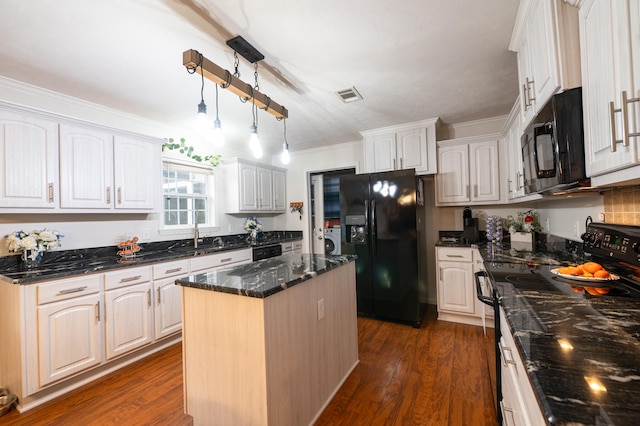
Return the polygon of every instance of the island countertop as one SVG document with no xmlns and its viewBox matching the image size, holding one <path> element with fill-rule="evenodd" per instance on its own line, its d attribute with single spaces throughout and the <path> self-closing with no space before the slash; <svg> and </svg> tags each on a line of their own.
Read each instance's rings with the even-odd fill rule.
<svg viewBox="0 0 640 426">
<path fill-rule="evenodd" d="M 356 255 L 323 255 L 290 253 L 279 256 L 229 268 L 194 275 L 176 280 L 176 284 L 183 286 L 258 298 L 265 298 L 321 274 L 356 260 Z"/>
</svg>

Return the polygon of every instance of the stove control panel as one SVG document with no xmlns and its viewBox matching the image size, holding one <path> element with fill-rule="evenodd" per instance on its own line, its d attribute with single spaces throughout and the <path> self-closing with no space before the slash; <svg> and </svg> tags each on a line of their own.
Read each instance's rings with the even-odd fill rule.
<svg viewBox="0 0 640 426">
<path fill-rule="evenodd" d="M 616 260 L 629 262 L 633 264 L 640 265 L 640 227 L 634 226 L 599 223 L 590 223 L 587 228 L 587 232 L 582 235 L 583 245 L 584 251 L 593 255 L 608 257 Z"/>
</svg>

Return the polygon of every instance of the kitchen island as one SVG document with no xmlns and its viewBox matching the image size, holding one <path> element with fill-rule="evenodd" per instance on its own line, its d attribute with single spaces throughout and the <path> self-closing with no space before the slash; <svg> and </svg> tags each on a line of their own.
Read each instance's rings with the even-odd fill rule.
<svg viewBox="0 0 640 426">
<path fill-rule="evenodd" d="M 286 254 L 278 257 L 216 271 L 191 276 L 175 281 L 182 286 L 183 314 L 183 353 L 185 412 L 194 417 L 194 424 L 296 425 L 312 424 L 358 363 L 356 291 L 355 284 L 355 256 L 328 256 L 304 254 Z"/>
</svg>

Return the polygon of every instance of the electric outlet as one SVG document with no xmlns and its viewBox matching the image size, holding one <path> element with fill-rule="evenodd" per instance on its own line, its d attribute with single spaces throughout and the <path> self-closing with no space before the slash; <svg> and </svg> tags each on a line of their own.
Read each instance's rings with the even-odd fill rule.
<svg viewBox="0 0 640 426">
<path fill-rule="evenodd" d="M 605 220 L 605 213 L 599 213 L 599 220 L 600 222 L 604 222 Z"/>
<path fill-rule="evenodd" d="M 318 307 L 318 320 L 322 320 L 324 318 L 325 314 L 325 312 L 324 299 L 319 299 L 317 303 Z"/>
<path fill-rule="evenodd" d="M 551 219 L 547 218 L 545 220 L 545 227 L 546 231 L 550 231 L 550 220 Z"/>
</svg>

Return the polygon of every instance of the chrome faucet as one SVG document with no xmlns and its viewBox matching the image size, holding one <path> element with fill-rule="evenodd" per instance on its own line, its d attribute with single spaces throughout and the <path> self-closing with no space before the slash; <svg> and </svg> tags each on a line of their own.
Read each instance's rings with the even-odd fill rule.
<svg viewBox="0 0 640 426">
<path fill-rule="evenodd" d="M 198 248 L 199 233 L 197 215 L 197 211 L 194 210 L 194 226 L 195 224 L 194 231 L 194 248 Z"/>
</svg>

